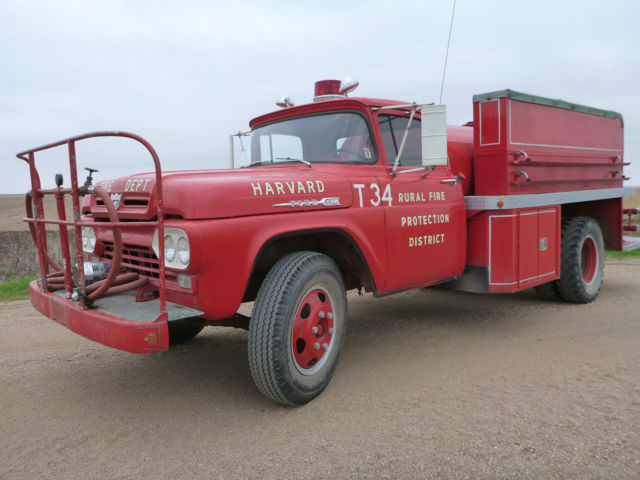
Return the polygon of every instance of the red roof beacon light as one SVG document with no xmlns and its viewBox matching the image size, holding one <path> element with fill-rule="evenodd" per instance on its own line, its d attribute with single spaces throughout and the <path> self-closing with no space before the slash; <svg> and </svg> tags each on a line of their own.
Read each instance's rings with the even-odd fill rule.
<svg viewBox="0 0 640 480">
<path fill-rule="evenodd" d="M 327 99 L 338 98 L 342 96 L 339 93 L 341 81 L 339 80 L 323 80 L 315 82 L 314 95 L 314 101 L 322 100 Z"/>
<path fill-rule="evenodd" d="M 342 98 L 347 96 L 348 93 L 354 90 L 359 85 L 358 81 L 349 77 L 345 77 L 343 81 L 330 79 L 328 80 L 323 80 L 315 82 L 314 97 L 313 101 Z"/>
</svg>

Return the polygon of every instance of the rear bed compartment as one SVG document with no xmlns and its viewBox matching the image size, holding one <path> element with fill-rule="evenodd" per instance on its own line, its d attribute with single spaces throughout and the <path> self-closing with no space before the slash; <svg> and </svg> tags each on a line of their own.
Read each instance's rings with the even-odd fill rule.
<svg viewBox="0 0 640 480">
<path fill-rule="evenodd" d="M 509 90 L 504 90 L 474 96 L 474 195 L 506 195 L 544 193 L 621 187 L 623 182 L 623 119 L 619 113 L 526 94 Z"/>
</svg>

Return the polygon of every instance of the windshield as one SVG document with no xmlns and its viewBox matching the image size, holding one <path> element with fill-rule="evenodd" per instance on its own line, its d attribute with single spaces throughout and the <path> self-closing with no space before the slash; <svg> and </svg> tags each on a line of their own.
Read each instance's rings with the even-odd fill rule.
<svg viewBox="0 0 640 480">
<path fill-rule="evenodd" d="M 315 163 L 374 163 L 375 153 L 367 123 L 360 114 L 348 112 L 341 112 L 293 118 L 256 128 L 251 134 L 250 145 L 250 165 L 269 163 L 296 162 L 301 161 Z"/>
</svg>

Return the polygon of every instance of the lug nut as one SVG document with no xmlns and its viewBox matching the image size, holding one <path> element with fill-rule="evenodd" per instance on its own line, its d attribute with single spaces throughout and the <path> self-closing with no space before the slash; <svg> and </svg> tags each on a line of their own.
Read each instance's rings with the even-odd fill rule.
<svg viewBox="0 0 640 480">
<path fill-rule="evenodd" d="M 328 345 L 327 343 L 323 343 L 322 347 L 323 347 L 324 350 L 327 350 L 328 349 Z"/>
<path fill-rule="evenodd" d="M 324 311 L 320 311 L 318 315 L 321 319 L 325 318 L 325 313 Z"/>
<path fill-rule="evenodd" d="M 317 342 L 315 343 L 314 344 L 314 348 L 315 350 L 319 350 L 320 346 L 321 345 Z"/>
<path fill-rule="evenodd" d="M 333 328 L 329 328 L 328 331 L 328 332 L 331 336 L 332 334 L 333 336 L 334 330 Z"/>
<path fill-rule="evenodd" d="M 313 334 L 317 334 L 318 332 L 318 328 L 319 327 L 316 326 L 312 327 L 312 332 Z"/>
<path fill-rule="evenodd" d="M 327 315 L 327 316 L 328 319 L 332 319 L 333 317 L 333 315 L 330 311 Z"/>
</svg>

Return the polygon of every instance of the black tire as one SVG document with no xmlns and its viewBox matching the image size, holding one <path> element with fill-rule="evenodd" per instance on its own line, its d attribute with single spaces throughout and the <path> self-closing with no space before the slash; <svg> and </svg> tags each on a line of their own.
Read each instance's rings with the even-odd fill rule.
<svg viewBox="0 0 640 480">
<path fill-rule="evenodd" d="M 562 228 L 561 275 L 557 283 L 560 295 L 564 300 L 575 303 L 589 303 L 595 299 L 602 285 L 604 273 L 604 242 L 601 230 L 597 221 L 589 217 L 574 217 L 565 222 Z"/>
<path fill-rule="evenodd" d="M 250 371 L 257 387 L 263 394 L 277 402 L 287 405 L 302 405 L 309 402 L 324 390 L 334 373 L 345 337 L 347 321 L 347 304 L 344 284 L 339 268 L 331 258 L 315 252 L 295 252 L 287 255 L 278 261 L 268 273 L 257 295 L 249 328 L 248 351 Z"/>
<path fill-rule="evenodd" d="M 561 299 L 560 293 L 556 281 L 554 281 L 543 284 L 534 287 L 536 293 L 542 300 L 549 301 L 556 301 Z"/>
<path fill-rule="evenodd" d="M 169 345 L 175 345 L 187 342 L 196 337 L 204 327 L 204 323 L 201 319 L 195 318 L 188 318 L 184 319 L 178 320 L 168 322 L 169 334 Z"/>
</svg>

